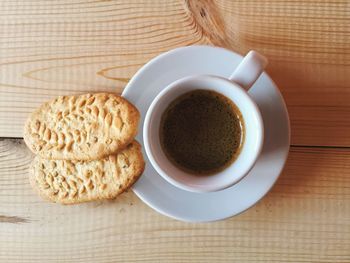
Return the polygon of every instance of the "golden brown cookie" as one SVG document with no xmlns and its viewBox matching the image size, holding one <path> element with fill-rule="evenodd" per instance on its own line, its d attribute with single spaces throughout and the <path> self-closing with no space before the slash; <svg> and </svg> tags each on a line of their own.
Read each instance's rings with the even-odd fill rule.
<svg viewBox="0 0 350 263">
<path fill-rule="evenodd" d="M 112 94 L 101 93 L 97 94 L 88 94 L 73 96 L 61 96 L 49 102 L 45 103 L 30 115 L 25 124 L 24 131 L 24 139 L 29 148 L 35 153 L 46 159 L 85 160 L 94 160 L 118 152 L 132 142 L 137 133 L 139 118 L 139 113 L 137 109 L 125 99 L 120 96 Z"/>
<path fill-rule="evenodd" d="M 100 160 L 88 161 L 50 160 L 36 156 L 30 168 L 30 183 L 35 191 L 42 197 L 47 200 L 63 204 L 74 204 L 84 202 L 114 198 L 126 190 L 139 178 L 143 171 L 145 164 L 142 156 L 141 147 L 138 142 L 135 141 L 130 144 L 122 151 L 117 154 L 108 156 Z"/>
</svg>

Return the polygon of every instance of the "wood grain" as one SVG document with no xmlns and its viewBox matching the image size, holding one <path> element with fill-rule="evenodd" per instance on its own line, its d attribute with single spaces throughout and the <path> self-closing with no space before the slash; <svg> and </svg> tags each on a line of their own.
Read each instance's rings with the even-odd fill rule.
<svg viewBox="0 0 350 263">
<path fill-rule="evenodd" d="M 243 54 L 253 48 L 266 55 L 270 61 L 267 71 L 282 91 L 290 113 L 292 128 L 292 148 L 285 170 L 271 192 L 255 206 L 237 217 L 209 224 L 193 224 L 178 222 L 160 215 L 145 205 L 130 191 L 113 201 L 92 203 L 75 206 L 63 206 L 43 202 L 29 187 L 27 169 L 33 157 L 21 140 L 0 140 L 0 262 L 269 262 L 350 262 L 350 26 L 350 6 L 347 0 L 320 1 L 282 0 L 176 0 L 172 1 L 156 0 L 99 0 L 55 0 L 49 1 L 33 0 L 23 1 L 1 0 L 0 5 L 0 137 L 22 137 L 23 122 L 30 112 L 44 101 L 61 94 L 73 94 L 91 91 L 121 92 L 131 76 L 151 58 L 165 51 L 182 46 L 200 44 L 221 46 Z"/>
<path fill-rule="evenodd" d="M 350 6 L 347 0 L 317 1 L 268 0 L 234 1 L 225 0 L 211 1 L 207 0 L 145 1 L 136 0 L 122 1 L 70 1 L 66 0 L 46 1 L 33 0 L 29 1 L 15 1 L 5 0 L 0 2 L 0 136 L 21 137 L 23 123 L 28 113 L 44 101 L 60 94 L 69 94 L 90 91 L 121 91 L 131 76 L 148 60 L 162 52 L 181 46 L 197 44 L 208 44 L 222 46 L 243 54 L 250 49 L 255 49 L 265 54 L 271 60 L 267 70 L 280 88 L 286 100 L 290 112 L 292 127 L 292 145 L 305 145 L 350 146 L 350 110 L 349 106 L 350 96 Z"/>
<path fill-rule="evenodd" d="M 194 224 L 178 222 L 160 215 L 146 206 L 131 192 L 124 194 L 114 201 L 93 203 L 74 206 L 63 206 L 43 202 L 29 187 L 27 170 L 32 156 L 21 140 L 2 140 L 0 146 L 0 262 L 174 262 L 341 262 L 350 262 L 350 179 L 348 175 L 350 168 L 350 149 L 323 149 L 299 147 L 293 147 L 284 173 L 271 192 L 257 205 L 246 212 L 234 218 L 209 224 Z"/>
</svg>

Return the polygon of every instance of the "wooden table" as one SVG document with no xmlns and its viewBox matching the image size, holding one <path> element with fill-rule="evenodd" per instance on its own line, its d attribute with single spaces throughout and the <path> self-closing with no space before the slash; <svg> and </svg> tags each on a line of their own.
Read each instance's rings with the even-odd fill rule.
<svg viewBox="0 0 350 263">
<path fill-rule="evenodd" d="M 1 0 L 0 5 L 0 133 L 0 143 L 0 262 L 280 262 L 350 262 L 350 3 L 346 0 L 325 1 L 321 0 L 303 1 L 260 0 L 239 1 L 151 0 L 106 1 L 81 0 L 29 1 Z M 290 154 L 285 170 L 272 191 L 258 204 L 239 216 L 219 222 L 204 224 L 182 223 L 160 215 L 144 204 L 130 191 L 114 201 L 84 204 L 77 206 L 62 206 L 44 202 L 34 194 L 29 185 L 27 170 L 32 156 L 21 140 L 23 122 L 32 110 L 44 101 L 58 95 L 96 91 L 120 92 L 133 74 L 147 61 L 160 53 L 174 48 L 194 44 L 207 44 L 221 46 L 243 54 L 253 48 L 266 55 L 270 61 L 267 71 L 281 89 L 289 109 L 292 127 L 292 142 Z"/>
</svg>

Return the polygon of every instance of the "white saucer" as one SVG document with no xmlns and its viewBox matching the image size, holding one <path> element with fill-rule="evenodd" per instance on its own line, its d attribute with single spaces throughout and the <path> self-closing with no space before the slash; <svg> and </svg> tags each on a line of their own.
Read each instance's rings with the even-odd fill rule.
<svg viewBox="0 0 350 263">
<path fill-rule="evenodd" d="M 194 222 L 203 222 L 219 220 L 239 214 L 252 206 L 262 198 L 272 187 L 281 173 L 288 155 L 290 142 L 290 130 L 288 113 L 283 99 L 277 87 L 265 72 L 264 72 L 249 92 L 260 108 L 265 126 L 265 139 L 262 153 L 257 162 L 249 174 L 238 183 L 231 187 L 221 191 L 208 193 L 194 193 L 182 190 L 173 186 L 163 179 L 152 167 L 145 153 L 146 167 L 144 174 L 132 188 L 138 197 L 151 207 L 160 213 L 179 220 Z M 149 62 L 140 69 L 129 82 L 122 95 L 137 106 L 141 114 L 140 132 L 137 138 L 139 142 L 143 144 L 142 126 L 147 109 L 156 95 L 170 83 L 185 76 L 201 74 L 208 74 L 229 77 L 241 60 L 242 56 L 222 48 L 206 46 L 190 46 L 176 49 L 160 55 Z"/>
</svg>

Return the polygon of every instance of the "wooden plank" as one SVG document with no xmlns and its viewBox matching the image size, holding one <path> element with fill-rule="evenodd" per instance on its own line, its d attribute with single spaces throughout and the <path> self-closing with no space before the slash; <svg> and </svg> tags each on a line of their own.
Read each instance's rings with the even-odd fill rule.
<svg viewBox="0 0 350 263">
<path fill-rule="evenodd" d="M 0 8 L 0 136 L 21 137 L 23 123 L 29 112 L 46 100 L 61 94 L 81 93 L 88 91 L 101 91 L 120 92 L 128 80 L 142 64 L 159 53 L 178 46 L 189 45 L 200 41 L 200 35 L 195 38 L 188 29 L 191 22 L 183 13 L 182 3 L 166 3 L 162 1 L 153 1 L 150 6 L 138 1 L 123 1 L 119 2 L 99 1 L 65 1 L 45 2 L 39 1 L 27 1 L 22 3 L 10 1 L 1 1 Z"/>
<path fill-rule="evenodd" d="M 178 222 L 160 215 L 146 206 L 131 192 L 122 195 L 114 201 L 92 203 L 75 206 L 63 206 L 44 202 L 34 194 L 29 185 L 27 177 L 27 170 L 32 157 L 21 140 L 1 140 L 0 148 L 0 262 L 137 262 L 143 260 L 147 262 L 312 262 L 350 262 L 350 256 L 350 149 L 328 149 L 293 147 L 284 173 L 270 193 L 254 207 L 239 216 L 223 221 L 208 224 L 194 224 Z"/>
<path fill-rule="evenodd" d="M 290 111 L 293 135 L 291 144 L 300 145 L 350 146 L 350 120 L 349 116 L 350 84 L 350 8 L 347 0 L 325 1 L 290 1 L 270 0 L 236 1 L 222 0 L 213 2 L 208 0 L 194 1 L 189 0 L 165 1 L 158 0 L 146 1 L 70 1 L 66 0 L 46 1 L 33 0 L 29 1 L 14 1 L 6 0 L 0 2 L 0 136 L 21 137 L 23 122 L 29 112 L 44 101 L 60 94 L 67 94 L 91 91 L 121 91 L 131 76 L 145 63 L 151 58 L 162 52 L 176 47 L 195 44 L 211 44 L 225 47 L 241 53 L 254 49 L 262 52 L 271 60 L 267 70 L 283 92 Z"/>
</svg>

